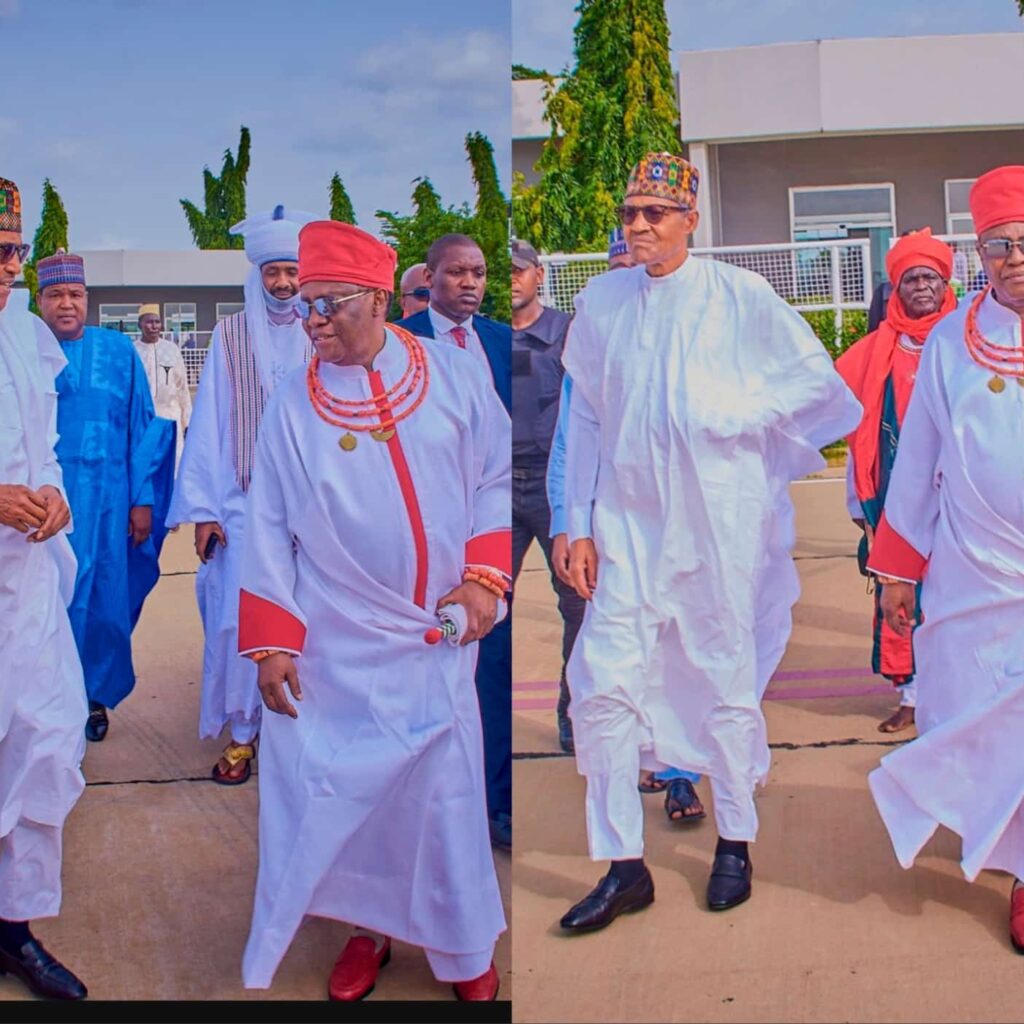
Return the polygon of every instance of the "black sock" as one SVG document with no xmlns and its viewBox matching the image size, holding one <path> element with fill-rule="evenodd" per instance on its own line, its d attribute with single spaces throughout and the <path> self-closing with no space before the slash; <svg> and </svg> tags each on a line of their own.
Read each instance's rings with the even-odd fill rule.
<svg viewBox="0 0 1024 1024">
<path fill-rule="evenodd" d="M 629 885 L 636 881 L 644 874 L 645 866 L 643 857 L 634 859 L 618 860 L 612 862 L 610 872 L 614 876 L 624 885 Z"/>
<path fill-rule="evenodd" d="M 745 841 L 740 841 L 728 840 L 720 837 L 717 842 L 715 853 L 716 856 L 723 854 L 730 854 L 740 858 L 746 862 L 749 860 L 748 849 L 748 843 Z"/>
<path fill-rule="evenodd" d="M 0 948 L 11 955 L 18 955 L 22 947 L 33 938 L 27 921 L 10 921 L 0 918 Z"/>
</svg>

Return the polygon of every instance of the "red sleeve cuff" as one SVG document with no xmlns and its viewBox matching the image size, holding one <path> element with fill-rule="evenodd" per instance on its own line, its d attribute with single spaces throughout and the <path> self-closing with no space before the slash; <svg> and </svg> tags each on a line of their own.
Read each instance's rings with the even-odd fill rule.
<svg viewBox="0 0 1024 1024">
<path fill-rule="evenodd" d="M 254 650 L 267 649 L 283 650 L 299 654 L 303 649 L 307 628 L 298 618 L 274 603 L 242 589 L 240 593 L 239 616 L 239 652 L 244 654 Z"/>
<path fill-rule="evenodd" d="M 890 526 L 884 512 L 876 531 L 867 564 L 868 570 L 876 574 L 917 581 L 922 580 L 928 559 L 922 555 L 905 540 Z"/>
<path fill-rule="evenodd" d="M 511 578 L 512 566 L 512 554 L 511 529 L 490 532 L 473 537 L 467 543 L 465 553 L 465 561 L 467 565 L 484 565 L 492 567 Z"/>
</svg>

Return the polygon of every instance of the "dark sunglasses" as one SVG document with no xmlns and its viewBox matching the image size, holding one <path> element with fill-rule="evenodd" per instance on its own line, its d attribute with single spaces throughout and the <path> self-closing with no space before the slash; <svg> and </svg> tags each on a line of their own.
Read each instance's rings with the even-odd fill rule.
<svg viewBox="0 0 1024 1024">
<path fill-rule="evenodd" d="M 996 238 L 979 243 L 979 249 L 985 257 L 993 259 L 1007 258 L 1013 249 L 1018 248 L 1024 256 L 1024 239 L 1016 240 L 1005 238 Z"/>
<path fill-rule="evenodd" d="M 419 287 L 410 291 L 401 293 L 401 297 L 405 298 L 410 296 L 423 301 L 429 301 L 430 297 L 430 289 L 426 287 Z"/>
<path fill-rule="evenodd" d="M 309 302 L 299 299 L 295 304 L 301 319 L 308 320 L 312 309 L 315 309 L 320 316 L 327 318 L 334 314 L 343 303 L 370 293 L 374 289 L 365 289 L 348 296 L 340 297 L 323 296 Z"/>
<path fill-rule="evenodd" d="M 690 207 L 654 204 L 646 206 L 637 206 L 621 205 L 615 209 L 616 214 L 623 225 L 628 226 L 633 224 L 638 215 L 642 214 L 646 222 L 650 225 L 657 225 L 669 212 L 690 212 Z"/>
<path fill-rule="evenodd" d="M 28 255 L 32 246 L 28 243 L 19 244 L 13 243 L 0 243 L 0 264 L 5 264 L 9 262 L 16 256 L 20 262 L 24 262 Z"/>
</svg>

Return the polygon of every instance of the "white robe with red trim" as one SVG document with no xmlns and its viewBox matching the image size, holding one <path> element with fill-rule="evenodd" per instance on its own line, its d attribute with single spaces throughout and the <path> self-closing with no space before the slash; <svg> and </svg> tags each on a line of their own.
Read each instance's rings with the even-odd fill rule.
<svg viewBox="0 0 1024 1024">
<path fill-rule="evenodd" d="M 303 693 L 297 719 L 265 713 L 260 756 L 260 861 L 252 927 L 242 967 L 246 987 L 267 988 L 305 914 L 339 919 L 441 952 L 466 955 L 490 949 L 505 925 L 491 851 L 486 811 L 480 714 L 473 680 L 477 647 L 427 646 L 422 634 L 437 623 L 436 601 L 460 582 L 466 562 L 492 565 L 510 573 L 510 423 L 484 370 L 464 351 L 424 340 L 431 376 L 425 401 L 384 444 L 360 432 L 354 451 L 339 448 L 343 430 L 321 420 L 309 401 L 305 371 L 287 377 L 268 405 L 262 425 L 249 501 L 240 616 L 240 651 L 273 648 L 294 651 Z M 322 382 L 338 398 L 363 399 L 397 384 L 407 365 L 406 351 L 390 332 L 370 374 L 360 367 L 321 366 Z"/>
<path fill-rule="evenodd" d="M 1024 877 L 1024 551 L 1024 389 L 1007 377 L 1002 392 L 994 393 L 988 386 L 994 375 L 973 362 L 963 338 L 969 301 L 937 324 L 928 339 L 904 424 L 884 511 L 868 565 L 878 573 L 917 581 L 924 573 L 921 600 L 924 622 L 913 634 L 917 674 L 917 740 L 887 755 L 870 777 L 870 785 L 901 865 L 908 868 L 940 823 L 962 836 L 962 869 L 970 881 L 983 869 L 1002 869 Z M 978 327 L 991 343 L 1021 347 L 1021 318 L 988 296 L 979 308 Z"/>
</svg>

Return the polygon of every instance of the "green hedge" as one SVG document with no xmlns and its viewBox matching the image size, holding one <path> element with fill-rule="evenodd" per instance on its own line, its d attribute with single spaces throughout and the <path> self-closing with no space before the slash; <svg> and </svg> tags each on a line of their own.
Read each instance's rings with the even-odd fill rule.
<svg viewBox="0 0 1024 1024">
<path fill-rule="evenodd" d="M 802 314 L 831 355 L 836 358 L 850 347 L 854 343 L 868 333 L 868 321 L 867 310 L 844 310 L 842 314 L 842 330 L 838 345 L 834 314 L 832 310 L 802 312 Z"/>
</svg>

